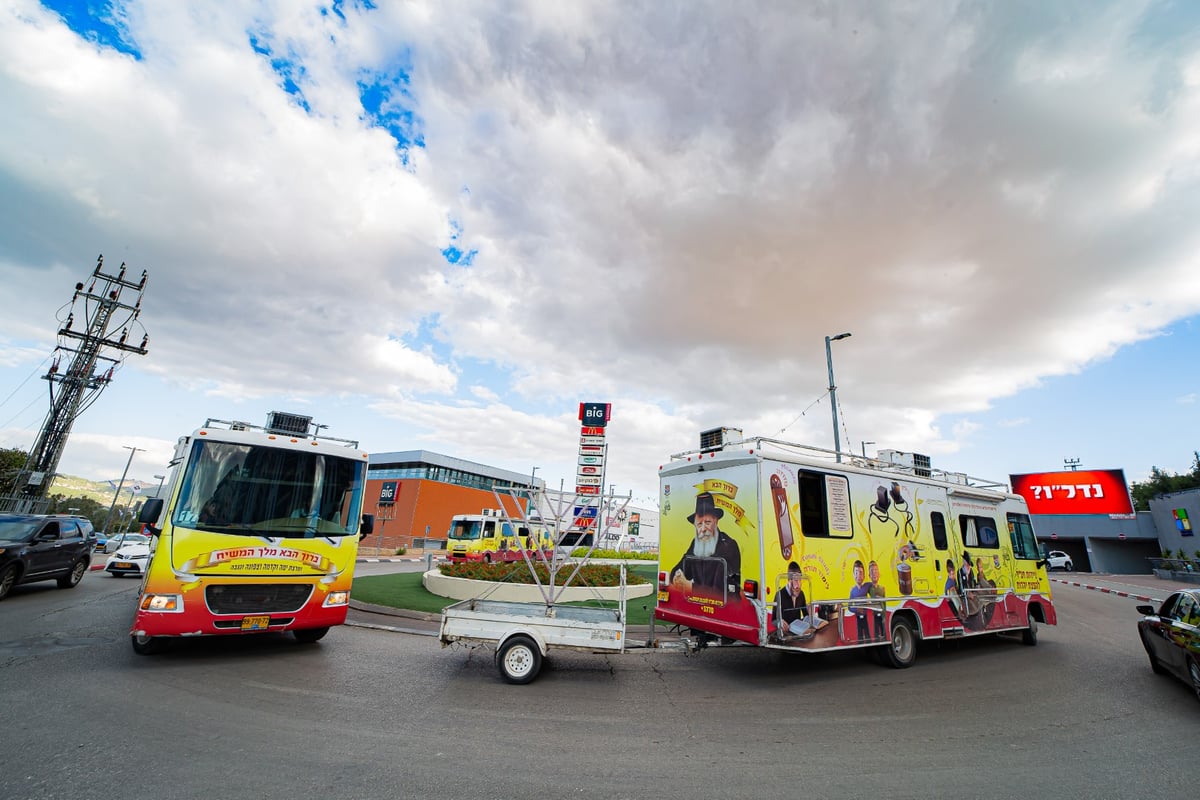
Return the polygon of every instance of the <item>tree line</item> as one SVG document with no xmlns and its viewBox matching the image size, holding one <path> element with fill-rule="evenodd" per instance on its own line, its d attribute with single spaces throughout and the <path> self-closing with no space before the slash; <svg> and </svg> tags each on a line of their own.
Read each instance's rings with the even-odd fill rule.
<svg viewBox="0 0 1200 800">
<path fill-rule="evenodd" d="M 55 514 L 72 514 L 84 517 L 90 520 L 97 531 L 101 531 L 109 514 L 110 505 L 85 496 L 67 496 L 61 493 L 52 493 L 48 496 L 49 504 L 46 513 Z M 0 497 L 9 495 L 14 491 L 19 473 L 28 459 L 28 453 L 18 448 L 0 448 Z M 113 517 L 109 530 L 116 531 L 126 530 L 133 522 L 133 511 L 121 507 L 113 508 Z"/>
<path fill-rule="evenodd" d="M 1181 474 L 1167 473 L 1156 466 L 1152 467 L 1150 477 L 1145 481 L 1131 483 L 1131 493 L 1135 510 L 1148 512 L 1150 499 L 1160 495 L 1200 488 L 1200 451 L 1193 451 L 1192 471 Z"/>
</svg>

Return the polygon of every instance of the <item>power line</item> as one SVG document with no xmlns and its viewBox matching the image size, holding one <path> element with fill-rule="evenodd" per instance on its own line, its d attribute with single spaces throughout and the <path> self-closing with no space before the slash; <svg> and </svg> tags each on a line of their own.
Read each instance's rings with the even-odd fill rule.
<svg viewBox="0 0 1200 800">
<path fill-rule="evenodd" d="M 0 497 L 0 510 L 42 512 L 48 505 L 47 494 L 74 422 L 112 381 L 115 371 L 130 354 L 147 354 L 148 335 L 144 331 L 140 344 L 130 343 L 130 331 L 138 322 L 147 279 L 145 269 L 137 282 L 126 279 L 126 265 L 122 263 L 117 275 L 105 274 L 101 254 L 90 277 L 90 285 L 78 282 L 69 305 L 70 309 L 57 332 L 59 342 L 53 354 L 53 361 L 43 378 L 49 382 L 50 408 L 25 465 L 19 473 L 11 497 Z M 133 305 L 122 301 L 125 291 L 137 292 Z M 76 328 L 77 310 L 81 318 Z"/>
</svg>

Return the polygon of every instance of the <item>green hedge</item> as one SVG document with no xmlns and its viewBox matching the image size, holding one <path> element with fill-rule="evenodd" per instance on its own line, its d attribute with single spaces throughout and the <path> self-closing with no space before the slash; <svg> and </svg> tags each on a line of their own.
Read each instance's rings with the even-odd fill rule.
<svg viewBox="0 0 1200 800">
<path fill-rule="evenodd" d="M 535 583 L 525 562 L 520 562 L 486 564 L 481 562 L 447 563 L 440 565 L 440 571 L 444 576 L 485 581 L 530 584 Z M 620 585 L 620 569 L 619 565 L 597 564 L 585 564 L 570 585 L 578 586 L 613 587 Z M 650 583 L 654 578 L 627 569 L 626 585 Z M 556 574 L 555 585 L 563 585 L 575 569 L 573 564 L 564 564 Z M 546 584 L 549 580 L 549 571 L 546 564 L 538 563 L 534 565 L 541 583 Z"/>
<path fill-rule="evenodd" d="M 638 552 L 630 552 L 598 549 L 591 552 L 591 558 L 600 559 L 613 559 L 635 561 L 657 561 L 658 557 L 658 553 Z M 571 556 L 577 558 L 582 558 L 588 556 L 588 549 L 577 547 L 571 551 Z"/>
</svg>

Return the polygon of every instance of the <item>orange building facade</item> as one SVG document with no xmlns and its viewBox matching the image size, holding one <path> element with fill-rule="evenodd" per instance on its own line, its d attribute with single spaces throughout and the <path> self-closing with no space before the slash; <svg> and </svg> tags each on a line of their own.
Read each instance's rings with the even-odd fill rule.
<svg viewBox="0 0 1200 800">
<path fill-rule="evenodd" d="M 370 454 L 363 513 L 375 514 L 375 531 L 361 542 L 360 547 L 368 552 L 373 549 L 380 555 L 392 555 L 400 548 L 444 549 L 452 517 L 459 514 L 478 514 L 484 509 L 498 508 L 497 495 L 501 498 L 509 515 L 523 514 L 513 501 L 512 492 L 523 499 L 533 487 L 534 479 L 530 476 L 428 451 L 420 450 Z"/>
</svg>

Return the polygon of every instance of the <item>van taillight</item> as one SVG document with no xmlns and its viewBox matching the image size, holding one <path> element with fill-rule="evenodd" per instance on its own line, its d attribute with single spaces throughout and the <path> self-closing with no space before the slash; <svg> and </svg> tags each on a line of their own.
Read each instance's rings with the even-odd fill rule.
<svg viewBox="0 0 1200 800">
<path fill-rule="evenodd" d="M 757 598 L 758 586 L 757 582 L 752 580 L 745 580 L 743 583 L 743 591 L 746 597 L 751 598 Z"/>
<path fill-rule="evenodd" d="M 660 571 L 658 574 L 658 580 L 660 587 L 665 587 L 667 584 L 667 573 L 664 571 Z"/>
</svg>

